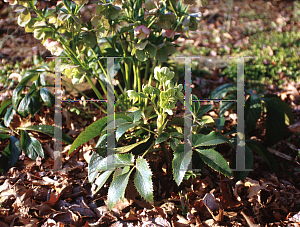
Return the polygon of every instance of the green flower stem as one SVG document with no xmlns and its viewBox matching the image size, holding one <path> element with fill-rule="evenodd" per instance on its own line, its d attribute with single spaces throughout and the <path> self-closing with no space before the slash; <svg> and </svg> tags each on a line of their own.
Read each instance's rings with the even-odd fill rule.
<svg viewBox="0 0 300 227">
<path fill-rule="evenodd" d="M 155 132 L 141 126 L 139 126 L 140 128 L 145 130 L 156 135 L 157 135 L 159 134 Z"/>
<path fill-rule="evenodd" d="M 137 71 L 136 69 L 137 73 L 135 76 L 136 78 L 137 76 L 138 86 L 138 92 L 141 92 L 141 86 L 142 88 L 141 84 L 141 80 L 140 69 L 141 65 L 139 61 L 137 64 Z"/>
<path fill-rule="evenodd" d="M 153 23 L 158 19 L 153 15 L 151 20 L 152 20 L 147 27 L 150 28 Z"/>
<path fill-rule="evenodd" d="M 86 73 L 85 77 L 88 82 L 91 86 L 96 95 L 97 95 L 98 99 L 104 100 L 103 99 L 103 97 L 94 84 L 89 77 L 88 73 L 87 75 Z"/>
<path fill-rule="evenodd" d="M 158 60 L 154 60 L 153 66 L 152 67 L 150 76 L 148 84 L 150 87 L 151 85 L 154 73 L 154 68 L 156 67 L 157 61 Z"/>
<path fill-rule="evenodd" d="M 146 63 L 146 67 L 145 71 L 144 80 L 143 84 L 146 84 L 147 77 L 149 72 L 149 70 L 151 59 L 148 58 Z"/>
<path fill-rule="evenodd" d="M 144 79 L 144 83 L 142 84 L 146 84 L 147 76 L 149 72 L 149 68 L 151 60 L 152 59 L 147 59 L 145 72 Z M 145 103 L 145 109 L 147 106 L 147 102 L 148 104 L 147 99 L 143 100 L 145 101 L 144 105 Z"/>
<path fill-rule="evenodd" d="M 71 87 L 75 90 L 80 94 L 86 98 L 86 99 L 90 99 L 90 97 L 89 97 L 76 88 L 75 86 L 67 82 L 66 80 L 62 79 L 62 81 L 64 81 L 67 85 Z M 92 102 L 93 104 L 94 105 L 98 108 L 103 112 L 106 114 L 108 112 L 105 110 L 100 106 L 96 103 Z"/>
<path fill-rule="evenodd" d="M 93 68 L 93 70 L 95 74 L 95 75 L 99 82 L 103 90 L 105 95 L 107 95 L 107 92 L 102 80 L 101 80 L 97 74 L 96 70 Z"/>
<path fill-rule="evenodd" d="M 137 83 L 136 70 L 136 66 L 134 63 L 133 67 L 134 77 L 134 88 L 133 88 L 136 92 L 137 90 Z"/>
<path fill-rule="evenodd" d="M 130 88 L 130 83 L 129 70 L 128 72 L 129 68 L 127 64 L 127 62 L 126 64 L 124 60 L 125 66 L 125 84 L 126 90 L 129 90 Z M 126 49 L 125 49 L 120 35 L 118 35 L 119 41 L 120 39 L 120 44 L 122 48 L 123 52 L 123 57 L 126 58 L 127 58 L 127 53 Z M 124 72 L 123 70 L 123 74 L 124 76 Z"/>
</svg>

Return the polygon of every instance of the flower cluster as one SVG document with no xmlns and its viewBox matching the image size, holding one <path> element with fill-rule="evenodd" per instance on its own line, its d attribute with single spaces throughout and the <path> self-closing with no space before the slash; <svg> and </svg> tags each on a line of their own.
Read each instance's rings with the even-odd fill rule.
<svg viewBox="0 0 300 227">
<path fill-rule="evenodd" d="M 141 25 L 136 27 L 135 27 L 134 31 L 134 35 L 139 39 L 146 39 L 148 38 L 151 31 L 152 30 L 143 25 Z"/>
</svg>

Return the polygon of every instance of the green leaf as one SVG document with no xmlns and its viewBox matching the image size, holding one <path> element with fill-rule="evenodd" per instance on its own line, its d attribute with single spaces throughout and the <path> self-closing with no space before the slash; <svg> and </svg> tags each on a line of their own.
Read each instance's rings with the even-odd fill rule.
<svg viewBox="0 0 300 227">
<path fill-rule="evenodd" d="M 131 154 L 113 154 L 115 155 L 110 155 L 107 157 L 106 157 L 99 162 L 97 168 L 96 167 L 96 172 L 106 171 L 106 170 L 110 169 L 114 169 L 123 167 L 128 166 L 133 166 L 134 162 L 134 156 Z M 108 161 L 112 161 L 112 163 L 108 163 Z"/>
<path fill-rule="evenodd" d="M 18 17 L 18 25 L 22 27 L 26 27 L 24 26 L 29 22 L 31 18 L 31 14 L 29 10 L 27 9 L 23 11 Z"/>
<path fill-rule="evenodd" d="M 97 43 L 97 39 L 95 35 L 96 34 L 89 33 L 83 36 L 83 41 L 85 44 L 86 45 L 91 48 L 93 48 Z"/>
<path fill-rule="evenodd" d="M 121 197 L 124 195 L 126 187 L 128 183 L 129 177 L 132 171 L 132 170 L 128 172 L 117 177 L 117 178 L 113 180 L 109 188 L 108 192 L 107 201 L 109 209 L 111 210 L 120 197 Z"/>
<path fill-rule="evenodd" d="M 46 104 L 48 106 L 53 106 L 55 103 L 55 98 L 53 94 L 47 89 L 45 88 L 41 88 L 40 91 L 40 95 L 42 99 Z"/>
<path fill-rule="evenodd" d="M 256 141 L 251 140 L 247 140 L 246 143 L 249 148 L 263 158 L 268 165 L 271 169 L 271 170 L 277 174 L 278 172 L 278 165 L 275 158 L 274 157 L 267 149 L 264 145 Z"/>
<path fill-rule="evenodd" d="M 71 14 L 63 13 L 65 12 L 60 12 L 58 16 L 58 18 L 60 21 L 64 21 L 68 20 L 71 16 Z"/>
<path fill-rule="evenodd" d="M 177 147 L 181 140 L 180 140 L 176 138 L 170 138 L 170 145 L 172 150 L 175 151 Z"/>
<path fill-rule="evenodd" d="M 138 50 L 144 50 L 147 44 L 148 44 L 148 40 L 144 41 L 146 42 L 135 43 L 135 48 Z"/>
<path fill-rule="evenodd" d="M 128 130 L 134 127 L 139 124 L 138 122 L 134 123 L 126 122 L 128 123 L 124 123 L 117 127 L 119 128 L 116 131 L 116 140 L 119 141 L 120 137 Z"/>
<path fill-rule="evenodd" d="M 222 117 L 214 119 L 215 122 L 218 128 L 219 132 L 221 132 L 221 130 L 222 130 L 225 123 L 225 117 Z"/>
<path fill-rule="evenodd" d="M 219 117 L 223 117 L 225 113 L 234 103 L 235 102 L 227 101 L 222 101 L 220 102 L 219 113 Z"/>
<path fill-rule="evenodd" d="M 277 95 L 270 94 L 266 94 L 266 95 L 263 96 L 266 97 L 267 97 L 277 102 L 281 107 L 285 114 L 285 123 L 286 125 L 290 125 L 295 123 L 294 116 L 290 107 L 289 104 L 288 104 L 284 101 L 280 99 Z"/>
<path fill-rule="evenodd" d="M 111 175 L 113 171 L 110 171 L 108 170 L 104 172 L 99 175 L 96 180 L 95 183 L 97 186 L 97 188 L 94 193 L 98 192 L 102 187 L 108 179 L 110 175 Z"/>
<path fill-rule="evenodd" d="M 135 53 L 136 57 L 139 61 L 143 61 L 142 62 L 147 60 L 147 57 L 144 50 L 139 50 L 137 49 Z"/>
<path fill-rule="evenodd" d="M 88 126 L 76 139 L 73 143 L 68 153 L 69 156 L 75 149 L 76 149 L 91 139 L 99 135 L 102 130 L 106 127 L 107 123 L 107 117 L 103 117 L 105 118 L 102 118 Z"/>
<path fill-rule="evenodd" d="M 155 145 L 165 141 L 169 139 L 170 138 L 170 134 L 166 132 L 161 133 L 159 136 L 158 136 L 156 140 Z"/>
<path fill-rule="evenodd" d="M 43 38 L 45 36 L 45 32 L 41 29 L 35 29 L 34 32 L 34 38 L 38 39 L 38 40 Z"/>
<path fill-rule="evenodd" d="M 149 56 L 151 59 L 155 58 L 156 54 L 156 49 L 152 44 L 148 44 L 146 47 L 146 51 L 148 52 Z"/>
<path fill-rule="evenodd" d="M 10 135 L 2 133 L 0 133 L 0 140 L 2 140 L 10 138 Z"/>
<path fill-rule="evenodd" d="M 138 108 L 138 110 L 136 110 L 132 112 L 130 110 L 131 114 L 130 112 L 128 115 L 131 119 L 133 119 L 134 122 L 136 122 L 140 120 L 142 115 L 141 116 L 141 112 Z"/>
<path fill-rule="evenodd" d="M 258 120 L 261 116 L 262 109 L 261 108 L 261 102 L 260 98 L 256 95 L 251 95 L 247 100 L 245 104 L 245 132 L 246 134 L 250 133 L 254 128 L 255 130 L 255 126 Z"/>
<path fill-rule="evenodd" d="M 7 133 L 9 133 L 9 130 L 1 124 L 0 125 L 0 132 Z"/>
<path fill-rule="evenodd" d="M 196 150 L 200 156 L 203 161 L 212 168 L 217 171 L 228 177 L 232 176 L 231 175 L 230 167 L 229 166 L 226 161 L 221 155 L 221 154 L 216 151 L 213 149 L 203 149 L 205 150 L 200 149 L 196 149 Z"/>
<path fill-rule="evenodd" d="M 212 107 L 214 105 L 206 105 L 200 106 L 200 105 L 198 102 L 197 105 L 195 101 L 193 104 L 194 104 L 194 108 L 193 112 L 194 112 L 198 119 L 201 119 L 204 113 L 208 112 Z"/>
<path fill-rule="evenodd" d="M 9 144 L 6 146 L 0 158 L 0 172 L 6 172 L 12 167 L 13 167 L 18 160 L 19 156 L 21 152 L 20 143 L 20 141 L 13 136 L 12 137 L 11 135 Z"/>
<path fill-rule="evenodd" d="M 138 142 L 127 146 L 123 146 L 121 147 L 115 148 L 116 153 L 126 153 L 130 151 L 136 147 L 142 144 L 147 142 L 148 141 L 150 137 L 147 137 L 147 138 Z"/>
<path fill-rule="evenodd" d="M 35 28 L 34 30 L 34 25 L 37 20 L 37 18 L 31 18 L 31 19 L 25 26 L 25 31 L 26 33 L 30 33 L 34 32 Z"/>
<path fill-rule="evenodd" d="M 12 104 L 12 99 L 11 98 L 9 99 L 3 100 L 1 103 L 0 112 L 0 116 L 4 110 L 10 105 Z"/>
<path fill-rule="evenodd" d="M 156 59 L 161 62 L 166 62 L 168 59 L 168 52 L 166 47 L 164 45 L 163 47 L 157 50 L 156 53 Z"/>
<path fill-rule="evenodd" d="M 236 85 L 232 84 L 224 84 L 220 86 L 217 89 L 213 90 L 213 91 L 210 96 L 210 99 L 220 99 L 224 98 L 227 93 L 231 91 L 235 91 L 235 93 L 237 89 Z"/>
<path fill-rule="evenodd" d="M 245 143 L 245 168 L 247 169 L 251 169 L 253 165 L 254 159 L 253 160 L 253 155 L 251 149 Z M 249 171 L 233 171 L 233 175 L 236 181 L 240 180 L 242 181 L 246 178 L 249 173 Z M 235 169 L 236 167 L 236 152 L 232 152 L 232 162 L 231 160 L 232 169 Z"/>
<path fill-rule="evenodd" d="M 198 134 L 194 134 L 192 135 L 193 139 L 193 145 L 194 147 L 207 146 L 211 146 L 224 143 L 230 143 L 228 139 L 217 132 L 215 131 L 213 131 L 208 134 L 209 135 Z"/>
<path fill-rule="evenodd" d="M 185 136 L 181 133 L 177 132 L 171 132 L 170 136 L 171 138 L 175 137 L 181 139 L 185 138 L 183 137 Z"/>
<path fill-rule="evenodd" d="M 266 136 L 265 143 L 267 146 L 271 146 L 276 143 L 282 139 L 287 137 L 288 133 L 285 128 L 285 117 L 284 112 L 281 107 L 277 102 L 272 99 L 267 97 L 263 97 L 262 99 L 266 104 L 267 113 L 266 122 Z"/>
<path fill-rule="evenodd" d="M 19 103 L 22 99 L 21 94 L 22 90 L 24 90 L 26 86 L 24 85 L 20 85 L 16 87 L 13 92 L 12 99 L 12 100 L 13 107 L 16 111 Z"/>
<path fill-rule="evenodd" d="M 134 178 L 134 183 L 137 190 L 142 197 L 148 202 L 152 204 L 154 204 L 153 199 L 153 191 L 152 176 L 152 172 L 146 160 L 141 157 L 138 157 L 136 161 L 136 172 Z"/>
<path fill-rule="evenodd" d="M 39 141 L 35 138 L 30 136 L 30 137 L 27 138 L 25 142 L 26 143 L 26 147 L 24 151 L 25 153 L 30 159 L 35 160 L 38 156 L 42 158 L 44 158 L 44 152 L 42 147 Z"/>
<path fill-rule="evenodd" d="M 13 106 L 10 106 L 7 111 L 4 117 L 4 124 L 6 127 L 10 127 L 9 126 L 13 118 L 14 113 L 13 108 Z"/>
<path fill-rule="evenodd" d="M 94 181 L 97 174 L 97 170 L 96 172 L 99 162 L 100 164 L 100 161 L 104 159 L 103 157 L 96 152 L 93 152 L 88 165 L 88 178 L 90 183 L 92 183 Z"/>
<path fill-rule="evenodd" d="M 184 145 L 180 143 L 174 153 L 173 163 L 172 161 L 174 179 L 178 186 L 180 185 L 183 179 L 189 165 L 191 161 L 193 150 L 187 151 L 184 150 Z"/>
<path fill-rule="evenodd" d="M 21 101 L 18 108 L 18 112 L 21 116 L 26 117 L 27 117 L 30 113 L 32 117 L 39 111 L 42 105 L 41 100 L 40 102 L 40 97 L 37 91 L 35 90 L 33 90 L 27 94 Z"/>
<path fill-rule="evenodd" d="M 108 134 L 104 134 L 104 135 L 100 137 L 96 145 L 95 144 L 95 148 L 102 148 L 106 147 L 107 135 Z"/>
<path fill-rule="evenodd" d="M 173 117 L 172 120 L 167 122 L 167 125 L 173 125 L 180 126 L 184 126 L 184 118 L 178 117 Z"/>
<path fill-rule="evenodd" d="M 54 137 L 54 126 L 50 125 L 34 125 L 36 126 L 20 127 L 16 129 L 25 130 L 29 130 L 38 132 L 46 134 L 52 137 Z M 63 142 L 67 144 L 71 144 L 73 143 L 73 139 L 67 134 L 63 132 L 62 133 L 62 142 Z"/>
<path fill-rule="evenodd" d="M 29 139 L 29 136 L 27 132 L 28 131 L 22 130 L 21 131 L 21 146 L 22 150 L 24 150 L 25 152 L 26 148 L 26 141 L 28 137 Z"/>
</svg>

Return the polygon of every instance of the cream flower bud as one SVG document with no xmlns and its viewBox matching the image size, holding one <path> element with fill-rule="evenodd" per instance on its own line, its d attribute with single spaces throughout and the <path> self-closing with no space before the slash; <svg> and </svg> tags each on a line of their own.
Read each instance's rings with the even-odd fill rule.
<svg viewBox="0 0 300 227">
<path fill-rule="evenodd" d="M 61 44 L 57 41 L 51 39 L 47 39 L 44 44 L 45 48 L 50 51 L 52 55 L 58 56 L 63 52 L 63 48 Z"/>
</svg>

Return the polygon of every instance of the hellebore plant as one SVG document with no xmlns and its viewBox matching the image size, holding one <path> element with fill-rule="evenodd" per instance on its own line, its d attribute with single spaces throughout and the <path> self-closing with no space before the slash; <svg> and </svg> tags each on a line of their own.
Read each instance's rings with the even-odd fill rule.
<svg viewBox="0 0 300 227">
<path fill-rule="evenodd" d="M 182 85 L 175 84 L 171 81 L 175 74 L 166 67 L 156 67 L 154 70 L 154 77 L 157 81 L 158 87 L 154 87 L 148 84 L 142 86 L 142 92 L 137 92 L 133 90 L 127 91 L 127 94 L 134 104 L 140 99 L 150 100 L 150 105 L 144 110 L 134 106 L 125 112 L 115 114 L 115 118 L 114 122 L 108 122 L 108 117 L 103 118 L 93 123 L 84 131 L 79 135 L 70 148 L 69 154 L 86 142 L 100 134 L 100 137 L 95 147 L 96 152 L 93 153 L 90 159 L 88 168 L 89 180 L 92 184 L 94 193 L 101 189 L 106 182 L 111 181 L 107 196 L 107 202 L 110 209 L 112 208 L 119 198 L 124 198 L 124 194 L 130 177 L 133 175 L 135 187 L 141 196 L 147 201 L 153 204 L 153 195 L 152 172 L 146 158 L 147 154 L 162 150 L 169 168 L 172 163 L 173 175 L 176 184 L 180 185 L 191 162 L 198 169 L 202 169 L 206 164 L 230 178 L 231 172 L 226 160 L 215 149 L 216 145 L 224 143 L 231 143 L 228 139 L 213 129 L 205 128 L 205 132 L 202 131 L 204 122 L 208 120 L 202 115 L 210 110 L 212 105 L 201 106 L 198 102 L 193 103 L 192 106 L 194 121 L 191 132 L 191 149 L 186 150 L 182 141 L 184 138 L 183 130 L 184 124 L 184 118 L 172 116 L 172 120 L 166 119 L 167 115 L 173 115 L 173 111 L 176 101 L 183 100 Z M 106 150 L 112 145 L 105 143 L 109 133 L 108 128 L 113 128 L 115 132 L 115 148 L 113 148 L 114 153 L 106 154 Z M 159 144 L 161 148 L 153 148 L 153 146 Z M 172 149 L 174 152 L 172 156 L 169 154 Z M 193 100 L 198 101 L 194 96 Z M 155 125 L 155 117 L 157 118 Z"/>
<path fill-rule="evenodd" d="M 14 9 L 20 13 L 17 24 L 25 28 L 25 32 L 33 32 L 36 39 L 41 39 L 43 44 L 53 55 L 65 57 L 62 61 L 61 70 L 65 76 L 72 78 L 73 84 L 88 81 L 99 99 L 103 99 L 103 94 L 107 96 L 107 90 L 103 76 L 111 83 L 111 79 L 108 75 L 105 57 L 116 57 L 119 61 L 119 65 L 123 78 L 118 85 L 122 93 L 122 97 L 126 97 L 125 92 L 129 90 L 142 91 L 142 79 L 150 84 L 153 79 L 153 70 L 156 66 L 168 61 L 168 56 L 175 53 L 175 46 L 172 42 L 181 37 L 179 33 L 196 29 L 200 14 L 188 14 L 188 5 L 184 5 L 183 1 L 121 0 L 122 5 L 117 5 L 116 1 L 95 3 L 95 11 L 93 15 L 85 5 L 90 1 L 86 0 L 67 1 L 69 0 L 58 1 L 55 8 L 46 8 L 42 10 L 36 7 L 36 1 L 8 1 L 13 5 L 19 4 Z M 129 101 L 121 99 L 114 90 L 118 105 L 124 110 L 130 107 Z M 83 8 L 90 14 L 90 19 L 86 22 L 81 21 L 81 12 Z M 92 82 L 91 77 L 96 77 L 102 88 L 101 93 Z M 30 16 L 33 10 L 37 17 Z M 139 104 L 143 103 L 144 99 L 139 99 Z M 190 0 L 189 4 L 194 3 Z"/>
</svg>

